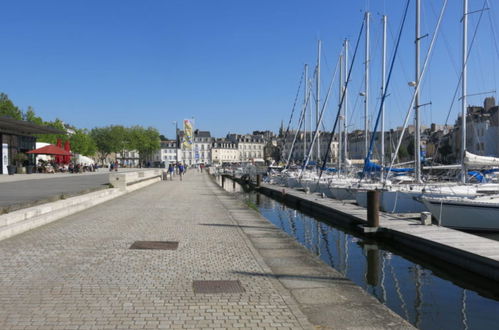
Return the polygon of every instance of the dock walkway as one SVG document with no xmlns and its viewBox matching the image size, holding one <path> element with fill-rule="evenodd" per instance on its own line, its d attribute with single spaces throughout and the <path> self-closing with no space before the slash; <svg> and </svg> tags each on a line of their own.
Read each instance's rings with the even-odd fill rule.
<svg viewBox="0 0 499 330">
<path fill-rule="evenodd" d="M 492 240 L 468 233 L 435 225 L 427 226 L 421 225 L 419 221 L 412 219 L 400 219 L 396 215 L 385 213 L 380 213 L 380 223 L 378 235 L 425 254 L 429 258 L 437 258 L 449 263 L 478 274 L 494 281 L 499 281 L 499 241 Z M 331 216 L 337 221 L 347 223 L 363 225 L 367 224 L 367 210 L 350 202 L 339 201 L 331 198 L 323 198 L 316 194 L 309 194 L 297 190 L 269 184 L 262 184 L 261 191 L 299 204 L 303 207 Z"/>
<path fill-rule="evenodd" d="M 162 181 L 79 213 L 0 242 L 0 329 L 148 329 L 171 328 L 212 329 L 240 328 L 247 329 L 298 329 L 318 327 L 329 328 L 410 329 L 410 325 L 357 286 L 326 265 L 256 212 L 218 187 L 208 175 L 189 170 L 183 181 Z M 129 247 L 136 241 L 163 241 L 178 242 L 178 249 L 173 243 L 168 246 L 174 250 L 136 250 Z M 226 284 L 205 281 L 234 281 Z"/>
</svg>

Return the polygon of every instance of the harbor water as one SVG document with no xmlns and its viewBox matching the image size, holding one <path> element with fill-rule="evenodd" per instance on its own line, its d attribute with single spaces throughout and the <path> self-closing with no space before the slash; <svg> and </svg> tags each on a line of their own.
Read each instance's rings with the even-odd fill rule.
<svg viewBox="0 0 499 330">
<path fill-rule="evenodd" d="M 310 251 L 375 297 L 381 302 L 419 329 L 497 329 L 499 324 L 499 288 L 497 283 L 429 259 L 427 256 L 419 256 L 409 251 L 400 250 L 397 246 L 391 246 L 389 242 L 370 241 L 357 236 L 347 228 L 337 228 L 332 225 L 330 219 L 304 212 L 259 193 L 245 189 L 238 184 L 226 179 L 224 189 L 236 195 L 250 207 L 256 210 L 269 221 L 293 237 Z"/>
</svg>

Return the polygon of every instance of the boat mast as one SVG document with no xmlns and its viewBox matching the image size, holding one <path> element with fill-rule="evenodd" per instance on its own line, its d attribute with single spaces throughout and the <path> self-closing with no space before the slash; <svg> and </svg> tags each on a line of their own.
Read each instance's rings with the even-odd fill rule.
<svg viewBox="0 0 499 330">
<path fill-rule="evenodd" d="M 305 82 L 304 87 L 305 85 L 304 92 L 304 104 L 305 110 L 303 130 L 303 159 L 304 161 L 306 157 L 307 143 L 307 137 L 306 128 L 307 130 L 306 123 L 306 108 L 308 88 L 308 64 L 304 64 L 304 78 Z"/>
<path fill-rule="evenodd" d="M 387 21 L 387 16 L 383 14 L 382 18 L 383 28 L 382 55 L 382 73 L 381 92 L 381 96 L 385 95 L 384 94 L 386 79 L 386 43 Z M 381 112 L 381 149 L 380 164 L 382 169 L 384 168 L 385 160 L 384 161 L 385 153 L 384 122 L 384 115 L 385 105 L 383 101 Z M 383 171 L 380 171 L 381 179 L 383 179 Z"/>
<path fill-rule="evenodd" d="M 365 133 L 365 157 L 367 157 L 368 153 L 369 146 L 368 141 L 368 132 L 369 128 L 368 113 L 369 79 L 369 40 L 370 28 L 369 24 L 370 18 L 370 13 L 366 11 L 365 16 L 366 31 L 365 38 L 365 76 L 364 105 L 364 111 L 365 119 L 364 123 Z"/>
<path fill-rule="evenodd" d="M 343 88 L 343 67 L 344 55 L 342 54 L 340 55 L 339 64 L 339 87 L 338 100 L 340 107 L 339 111 L 341 115 L 343 106 L 342 104 L 341 106 L 341 101 Z M 341 124 L 339 124 L 338 141 L 338 147 L 337 164 L 337 168 L 338 172 L 341 169 L 342 165 L 342 152 L 343 154 L 342 145 L 342 129 Z M 341 120 L 341 116 L 340 117 L 340 122 Z"/>
<path fill-rule="evenodd" d="M 347 101 L 348 97 L 348 93 L 347 82 L 346 83 L 348 72 L 348 39 L 345 39 L 344 44 L 344 100 L 343 108 L 344 116 L 344 136 L 343 149 L 344 163 L 346 167 L 346 161 L 348 158 L 347 148 L 348 144 L 348 136 L 347 107 L 348 103 Z"/>
<path fill-rule="evenodd" d="M 420 128 L 420 120 L 419 97 L 419 92 L 420 88 L 418 87 L 419 83 L 420 67 L 420 6 L 420 0 L 416 0 L 416 15 L 415 38 L 415 95 L 414 99 L 415 121 L 415 135 L 414 148 L 415 170 L 416 182 L 421 183 L 421 158 L 420 147 L 421 143 Z"/>
<path fill-rule="evenodd" d="M 320 97 L 320 69 L 321 47 L 321 40 L 318 40 L 318 47 L 317 52 L 318 50 L 317 63 L 316 88 L 316 126 L 318 127 L 317 144 L 317 148 L 316 161 L 319 162 L 321 158 L 320 151 L 320 129 L 319 125 Z"/>
<path fill-rule="evenodd" d="M 461 104 L 462 108 L 461 117 L 461 161 L 462 171 L 461 182 L 466 183 L 467 170 L 464 161 L 465 156 L 466 152 L 466 106 L 467 100 L 466 98 L 467 90 L 467 27 L 468 22 L 467 18 L 468 4 L 468 0 L 463 0 L 463 27 L 462 50 L 462 91 Z"/>
</svg>

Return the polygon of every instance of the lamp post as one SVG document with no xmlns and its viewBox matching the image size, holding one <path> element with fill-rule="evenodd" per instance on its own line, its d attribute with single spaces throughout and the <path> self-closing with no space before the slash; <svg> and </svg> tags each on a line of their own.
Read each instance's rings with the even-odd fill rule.
<svg viewBox="0 0 499 330">
<path fill-rule="evenodd" d="M 178 162 L 178 150 L 180 146 L 179 144 L 178 129 L 178 122 L 176 121 L 172 122 L 175 124 L 176 140 L 175 139 L 176 156 L 175 155 L 176 165 Z"/>
</svg>

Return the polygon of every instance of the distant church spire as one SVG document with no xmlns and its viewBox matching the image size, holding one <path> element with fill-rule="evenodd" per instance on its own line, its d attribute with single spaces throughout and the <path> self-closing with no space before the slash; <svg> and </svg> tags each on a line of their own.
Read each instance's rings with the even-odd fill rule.
<svg viewBox="0 0 499 330">
<path fill-rule="evenodd" d="M 279 137 L 283 137 L 284 133 L 283 119 L 282 121 L 281 119 L 281 123 L 279 131 Z"/>
</svg>

